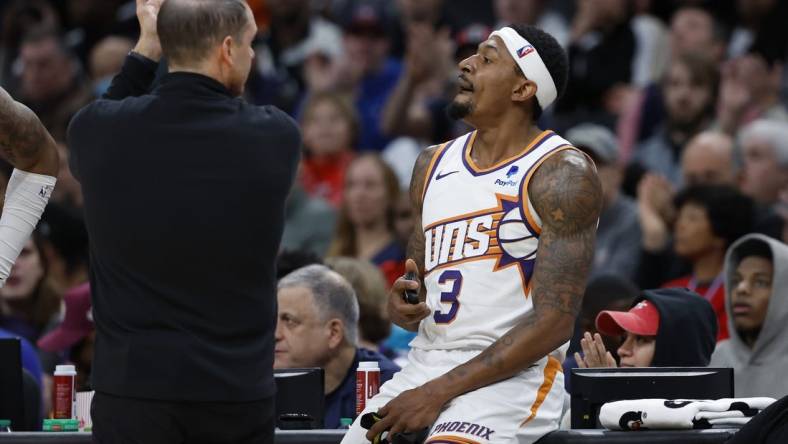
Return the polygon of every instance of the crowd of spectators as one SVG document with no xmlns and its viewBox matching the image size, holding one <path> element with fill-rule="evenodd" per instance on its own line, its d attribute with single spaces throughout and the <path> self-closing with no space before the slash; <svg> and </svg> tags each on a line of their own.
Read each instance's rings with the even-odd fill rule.
<svg viewBox="0 0 788 444">
<path fill-rule="evenodd" d="M 413 163 L 421 150 L 468 132 L 468 126 L 448 118 L 444 110 L 455 92 L 458 66 L 496 27 L 513 22 L 536 24 L 555 36 L 567 51 L 570 67 L 567 93 L 542 115 L 539 125 L 556 131 L 593 158 L 605 193 L 591 280 L 572 346 L 573 351 L 604 350 L 599 364 L 629 365 L 644 336 L 658 342 L 647 364 L 671 365 L 663 326 L 684 322 L 676 313 L 698 309 L 694 316 L 706 325 L 706 307 L 692 303 L 673 305 L 683 297 L 709 301 L 716 325 L 697 334 L 703 349 L 693 364 L 709 363 L 703 335 L 713 331 L 719 344 L 710 361 L 750 372 L 755 355 L 768 367 L 784 362 L 785 333 L 777 325 L 785 316 L 777 274 L 782 269 L 788 223 L 788 2 L 771 0 L 249 0 L 259 31 L 253 46 L 256 56 L 244 97 L 251 103 L 276 105 L 298 120 L 303 136 L 303 154 L 297 181 L 289 196 L 279 268 L 279 323 L 276 340 L 293 356 L 277 355 L 277 365 L 318 365 L 326 367 L 328 403 L 344 404 L 329 393 L 346 382 L 348 368 L 361 357 L 402 358 L 412 334 L 391 325 L 384 310 L 388 286 L 404 273 L 407 239 L 414 228 L 408 190 Z M 104 93 L 139 34 L 132 0 L 0 0 L 0 85 L 36 112 L 60 146 L 61 172 L 50 205 L 0 293 L 0 336 L 23 337 L 23 364 L 46 392 L 55 364 L 71 361 L 89 374 L 92 340 L 88 282 L 88 240 L 82 216 L 80 186 L 69 173 L 66 134 L 70 119 L 80 108 Z M 624 311 L 645 305 L 659 315 L 651 335 L 596 316 L 605 310 Z M 779 382 L 740 386 L 737 376 L 737 396 L 774 395 Z M 765 285 L 754 258 L 769 261 L 767 302 L 755 300 Z M 577 353 L 564 366 L 587 365 L 585 355 Z M 641 290 L 682 287 L 690 291 L 647 292 Z M 293 297 L 293 292 L 310 293 L 310 304 Z M 308 327 L 320 341 L 298 336 Z M 0 176 L 9 176 L 12 167 L 2 164 Z M 333 305 L 346 294 L 342 303 L 347 313 Z"/>
</svg>

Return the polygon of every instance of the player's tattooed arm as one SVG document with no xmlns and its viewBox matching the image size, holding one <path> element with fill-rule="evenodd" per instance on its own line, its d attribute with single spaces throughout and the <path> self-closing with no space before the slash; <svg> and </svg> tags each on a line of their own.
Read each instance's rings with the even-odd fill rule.
<svg viewBox="0 0 788 444">
<path fill-rule="evenodd" d="M 414 260 L 418 268 L 418 274 L 420 278 L 424 276 L 425 252 L 425 236 L 422 227 L 423 192 L 426 179 L 426 174 L 432 159 L 439 146 L 430 146 L 421 152 L 417 159 L 413 169 L 409 193 L 412 207 L 414 224 L 414 230 L 410 237 L 407 247 L 407 257 Z M 424 301 L 427 293 L 422 285 L 419 292 L 421 301 Z"/>
<path fill-rule="evenodd" d="M 422 197 L 426 173 L 437 147 L 431 147 L 424 150 L 419 156 L 414 166 L 409 192 L 414 216 L 414 230 L 408 242 L 406 268 L 407 272 L 414 272 L 418 277 L 418 283 L 400 278 L 394 284 L 390 292 L 388 300 L 388 310 L 392 322 L 408 331 L 416 331 L 422 319 L 432 314 L 425 303 L 426 293 L 422 285 L 420 285 L 424 270 L 425 239 L 421 224 Z M 416 290 L 418 287 L 420 303 L 412 304 L 406 302 L 403 295 L 406 290 Z"/>
<path fill-rule="evenodd" d="M 534 274 L 532 279 L 533 315 L 526 318 L 476 357 L 424 386 L 431 394 L 447 401 L 461 394 L 513 376 L 553 351 L 571 337 L 575 319 L 580 307 L 593 256 L 596 228 L 602 205 L 602 191 L 594 166 L 588 158 L 573 150 L 565 150 L 549 157 L 535 173 L 529 185 L 529 196 L 542 221 L 542 226 Z"/>
<path fill-rule="evenodd" d="M 0 147 L 8 161 L 16 168 L 31 172 L 53 176 L 57 176 L 58 168 L 58 157 L 55 142 L 34 113 L 26 106 L 15 101 L 4 89 L 0 88 Z"/>
<path fill-rule="evenodd" d="M 567 339 L 571 336 L 575 319 L 579 311 L 593 257 L 597 225 L 602 205 L 602 191 L 594 166 L 588 158 L 575 150 L 566 150 L 547 160 L 537 171 L 529 187 L 529 194 L 535 207 L 543 222 L 533 279 L 533 305 L 537 318 L 548 318 L 552 321 L 558 322 Z M 558 346 L 565 341 L 556 338 Z"/>
</svg>

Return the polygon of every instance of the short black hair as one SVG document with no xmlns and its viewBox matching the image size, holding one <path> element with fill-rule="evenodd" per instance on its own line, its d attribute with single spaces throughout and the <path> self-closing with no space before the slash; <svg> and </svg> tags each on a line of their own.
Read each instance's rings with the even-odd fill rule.
<svg viewBox="0 0 788 444">
<path fill-rule="evenodd" d="M 531 25 L 519 24 L 514 24 L 509 26 L 529 42 L 536 50 L 545 65 L 555 84 L 557 92 L 557 97 L 553 103 L 556 103 L 562 96 L 566 89 L 566 85 L 568 76 L 568 60 L 566 52 L 553 36 L 539 28 Z M 534 120 L 538 120 L 541 116 L 543 109 L 534 97 Z M 517 72 L 522 74 L 518 67 Z"/>
<path fill-rule="evenodd" d="M 629 306 L 639 294 L 639 289 L 629 280 L 621 276 L 613 274 L 603 274 L 592 278 L 588 283 L 584 295 L 581 309 L 580 318 L 585 319 L 589 319 L 592 323 L 600 311 L 610 309 L 617 301 L 627 301 Z"/>
<path fill-rule="evenodd" d="M 744 259 L 748 257 L 757 257 L 773 261 L 773 256 L 771 248 L 768 243 L 760 239 L 754 238 L 753 239 L 749 239 L 743 242 L 736 247 L 734 253 L 734 261 L 737 265 Z"/>
<path fill-rule="evenodd" d="M 733 187 L 725 185 L 700 185 L 689 187 L 681 191 L 675 198 L 675 205 L 678 209 L 687 204 L 695 204 L 705 209 L 714 235 L 726 240 L 726 247 L 742 236 L 752 231 L 755 217 L 755 206 L 753 201 Z"/>
<path fill-rule="evenodd" d="M 87 267 L 89 262 L 89 239 L 82 212 L 66 205 L 55 202 L 50 202 L 42 215 L 37 231 L 43 241 L 50 244 L 55 251 L 64 261 L 67 273 L 71 274 L 78 271 L 82 267 Z"/>
<path fill-rule="evenodd" d="M 311 251 L 302 249 L 293 249 L 295 250 L 284 249 L 277 255 L 276 270 L 276 277 L 278 281 L 285 276 L 296 270 L 306 266 L 316 264 L 323 265 L 323 261 L 318 255 Z"/>
<path fill-rule="evenodd" d="M 236 39 L 240 39 L 241 33 L 247 22 L 246 8 L 244 0 L 170 0 L 163 3 L 159 12 L 157 20 L 157 30 L 164 55 L 172 61 L 179 63 L 200 61 L 205 57 L 210 48 L 220 43 L 225 37 L 230 36 Z"/>
</svg>

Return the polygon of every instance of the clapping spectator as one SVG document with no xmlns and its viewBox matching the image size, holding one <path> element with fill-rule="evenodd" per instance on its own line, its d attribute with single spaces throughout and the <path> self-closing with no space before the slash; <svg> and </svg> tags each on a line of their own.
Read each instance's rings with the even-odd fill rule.
<svg viewBox="0 0 788 444">
<path fill-rule="evenodd" d="M 394 214 L 399 192 L 399 184 L 393 171 L 375 154 L 369 153 L 360 156 L 353 160 L 346 173 L 344 195 L 339 217 L 336 236 L 328 254 L 332 256 L 346 256 L 369 260 L 379 267 L 384 274 L 389 286 L 404 273 L 405 251 L 396 237 L 394 225 Z"/>
<path fill-rule="evenodd" d="M 739 174 L 735 159 L 733 140 L 724 133 L 713 131 L 705 131 L 692 138 L 682 154 L 681 167 L 682 182 L 687 186 L 717 185 L 738 186 Z M 642 245 L 645 251 L 654 252 L 662 250 L 669 241 L 670 229 L 676 217 L 676 209 L 674 203 L 676 187 L 662 176 L 648 173 L 642 179 L 638 187 L 638 213 L 642 238 Z M 642 285 L 655 286 L 661 283 L 657 280 L 651 279 L 646 281 L 638 280 Z M 662 273 L 661 268 L 658 274 Z"/>
<path fill-rule="evenodd" d="M 754 222 L 754 206 L 751 200 L 728 186 L 699 186 L 688 188 L 680 192 L 675 199 L 676 221 L 672 231 L 673 241 L 672 252 L 666 248 L 649 251 L 649 246 L 645 244 L 640 266 L 641 286 L 651 286 L 658 279 L 665 279 L 655 284 L 668 288 L 676 287 L 688 289 L 699 294 L 712 304 L 719 320 L 719 340 L 728 338 L 726 315 L 724 304 L 723 269 L 725 250 L 737 239 L 752 230 Z M 644 242 L 650 237 L 645 234 Z"/>
<path fill-rule="evenodd" d="M 270 15 L 269 28 L 260 32 L 261 36 L 254 46 L 256 55 L 256 69 L 253 69 L 251 94 L 256 102 L 270 103 L 290 113 L 294 114 L 307 89 L 305 81 L 305 67 L 309 57 L 321 57 L 328 60 L 335 59 L 342 53 L 342 37 L 339 28 L 333 23 L 313 14 L 309 0 L 268 0 L 266 5 Z"/>
<path fill-rule="evenodd" d="M 385 104 L 396 85 L 402 71 L 401 61 L 389 56 L 390 42 L 388 34 L 391 26 L 391 14 L 384 0 L 350 0 L 346 9 L 340 12 L 340 20 L 343 26 L 345 58 L 340 61 L 341 75 L 338 76 L 336 88 L 351 93 L 354 97 L 355 105 L 360 118 L 360 132 L 357 146 L 359 150 L 381 151 L 391 139 L 384 132 L 381 125 L 382 115 Z"/>
<path fill-rule="evenodd" d="M 578 364 L 574 352 L 581 351 L 581 341 L 587 331 L 592 337 L 598 333 L 595 321 L 598 315 L 605 310 L 620 311 L 625 311 L 632 306 L 633 302 L 640 292 L 630 281 L 615 274 L 598 275 L 589 281 L 584 294 L 582 305 L 575 327 L 574 335 L 572 339 L 563 365 L 566 388 L 569 392 L 571 385 L 571 368 L 577 368 Z M 601 336 L 605 348 L 610 351 L 614 359 L 618 359 L 617 351 L 622 339 L 618 336 Z"/>
<path fill-rule="evenodd" d="M 407 48 L 404 60 L 404 69 L 395 88 L 386 103 L 382 116 L 381 126 L 385 134 L 392 136 L 406 136 L 430 143 L 438 143 L 450 137 L 447 131 L 449 126 L 446 122 L 444 110 L 448 103 L 447 92 L 453 84 L 450 80 L 450 75 L 454 70 L 454 45 L 450 38 L 448 25 L 437 29 L 430 22 L 410 21 L 406 28 Z"/>
<path fill-rule="evenodd" d="M 702 367 L 708 366 L 715 347 L 717 332 L 717 320 L 710 304 L 690 291 L 676 288 L 672 289 L 646 290 L 637 298 L 629 311 L 603 311 L 596 317 L 596 329 L 605 336 L 626 337 L 617 351 L 620 360 L 618 364 L 607 349 L 602 336 L 585 332 L 581 343 L 584 354 L 574 353 L 580 367 Z"/>
<path fill-rule="evenodd" d="M 726 309 L 729 315 L 730 339 L 719 343 L 712 357 L 711 366 L 734 368 L 735 397 L 766 396 L 778 398 L 788 394 L 788 382 L 783 371 L 788 365 L 788 337 L 785 333 L 785 325 L 788 320 L 785 274 L 788 263 L 788 246 L 776 240 L 759 234 L 752 234 L 744 237 L 731 246 L 727 253 L 725 267 Z"/>
</svg>

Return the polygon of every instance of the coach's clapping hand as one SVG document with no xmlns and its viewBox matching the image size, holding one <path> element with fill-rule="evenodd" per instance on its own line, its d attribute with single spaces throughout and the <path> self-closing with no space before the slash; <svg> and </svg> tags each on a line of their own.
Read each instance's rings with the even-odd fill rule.
<svg viewBox="0 0 788 444">
<path fill-rule="evenodd" d="M 368 430 L 366 437 L 373 442 L 375 437 L 388 430 L 389 434 L 389 443 L 394 433 L 417 432 L 432 425 L 436 420 L 446 401 L 443 397 L 431 389 L 429 383 L 422 386 L 403 392 L 377 411 L 377 415 L 383 418 Z"/>
<path fill-rule="evenodd" d="M 136 12 L 140 26 L 140 37 L 134 49 L 134 51 L 152 60 L 157 61 L 161 58 L 162 51 L 157 30 L 157 21 L 158 13 L 164 0 L 136 0 Z"/>
<path fill-rule="evenodd" d="M 405 301 L 405 290 L 412 290 L 418 293 L 420 288 L 420 282 L 417 280 L 408 280 L 401 276 L 393 285 L 389 295 L 388 308 L 391 320 L 397 325 L 409 331 L 416 331 L 421 320 L 432 314 L 424 301 L 417 304 L 411 304 Z M 418 269 L 416 263 L 411 259 L 406 260 L 406 268 L 407 272 L 414 272 L 418 277 Z"/>
<path fill-rule="evenodd" d="M 593 338 L 589 332 L 585 332 L 584 336 L 581 340 L 581 345 L 584 355 L 581 357 L 579 353 L 575 352 L 575 358 L 580 368 L 592 368 L 617 367 L 617 363 L 610 352 L 606 350 L 605 346 L 599 333 L 595 333 Z"/>
</svg>

